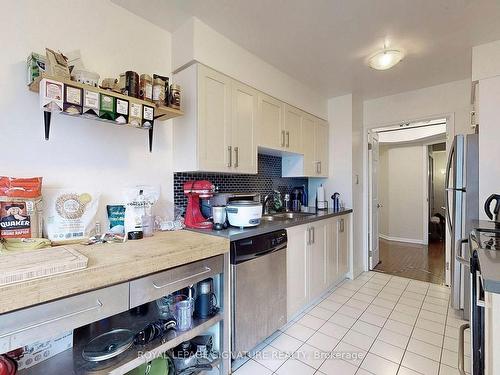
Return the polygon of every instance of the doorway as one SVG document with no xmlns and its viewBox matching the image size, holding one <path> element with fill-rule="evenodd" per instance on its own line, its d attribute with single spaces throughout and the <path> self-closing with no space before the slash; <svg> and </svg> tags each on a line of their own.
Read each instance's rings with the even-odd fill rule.
<svg viewBox="0 0 500 375">
<path fill-rule="evenodd" d="M 368 222 L 369 266 L 372 270 L 439 284 L 445 284 L 445 244 L 446 240 L 444 206 L 444 174 L 446 166 L 446 119 L 437 119 L 431 121 L 410 123 L 374 129 L 368 132 Z"/>
</svg>

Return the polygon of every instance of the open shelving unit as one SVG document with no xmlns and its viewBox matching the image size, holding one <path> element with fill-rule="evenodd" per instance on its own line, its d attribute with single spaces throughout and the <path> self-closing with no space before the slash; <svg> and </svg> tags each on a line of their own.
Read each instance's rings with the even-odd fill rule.
<svg viewBox="0 0 500 375">
<path fill-rule="evenodd" d="M 93 91 L 101 94 L 105 94 L 117 98 L 126 100 L 133 103 L 154 107 L 154 120 L 157 121 L 164 121 L 184 115 L 183 111 L 179 110 L 163 105 L 156 105 L 152 102 L 143 100 L 130 96 L 84 84 L 71 80 L 58 77 L 54 77 L 44 74 L 36 78 L 32 83 L 28 85 L 29 90 L 33 92 L 39 93 L 40 83 L 42 79 L 48 79 L 79 88 Z M 44 111 L 44 127 L 45 139 L 48 140 L 50 136 L 50 128 L 52 112 Z M 125 126 L 132 126 L 125 124 L 118 124 L 112 121 L 100 119 L 99 117 L 88 117 L 81 115 L 67 115 L 73 117 L 81 117 L 114 124 L 115 125 L 120 127 Z M 153 126 L 150 128 L 133 127 L 135 128 L 149 131 L 149 150 L 152 151 L 154 121 L 153 122 Z"/>
<path fill-rule="evenodd" d="M 183 332 L 172 330 L 170 334 L 165 337 L 156 339 L 145 345 L 132 345 L 128 350 L 114 358 L 105 361 L 95 362 L 86 361 L 82 356 L 83 347 L 94 337 L 112 328 L 125 328 L 134 331 L 139 331 L 152 321 L 160 318 L 156 310 L 156 306 L 154 302 L 148 305 L 150 312 L 143 316 L 134 316 L 128 311 L 103 320 L 102 324 L 97 325 L 94 323 L 75 330 L 74 335 L 75 346 L 59 354 L 32 367 L 18 371 L 19 375 L 55 374 L 76 375 L 88 374 L 99 375 L 109 374 L 116 375 L 122 375 L 141 365 L 161 356 L 166 351 L 173 348 L 182 343 L 206 332 L 212 327 L 223 322 L 223 314 L 219 313 L 209 319 L 193 319 L 193 326 L 190 330 Z M 214 367 L 220 366 L 220 360 L 218 359 L 210 363 Z"/>
</svg>

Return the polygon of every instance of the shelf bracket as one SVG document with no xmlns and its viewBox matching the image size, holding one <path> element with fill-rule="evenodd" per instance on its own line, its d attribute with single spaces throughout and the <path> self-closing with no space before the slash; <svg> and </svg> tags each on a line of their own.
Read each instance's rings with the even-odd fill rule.
<svg viewBox="0 0 500 375">
<path fill-rule="evenodd" d="M 50 131 L 51 115 L 53 113 L 46 111 L 44 111 L 44 126 L 45 140 L 49 140 Z"/>
<path fill-rule="evenodd" d="M 150 153 L 152 152 L 153 138 L 153 133 L 154 125 L 154 121 L 150 129 L 148 130 L 149 134 L 148 133 L 149 139 L 149 149 Z"/>
</svg>

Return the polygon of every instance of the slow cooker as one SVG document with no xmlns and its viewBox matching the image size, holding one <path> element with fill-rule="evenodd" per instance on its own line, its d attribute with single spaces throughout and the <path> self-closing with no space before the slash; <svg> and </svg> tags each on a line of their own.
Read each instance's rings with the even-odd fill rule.
<svg viewBox="0 0 500 375">
<path fill-rule="evenodd" d="M 262 204 L 258 202 L 254 201 L 246 200 L 235 200 L 228 203 L 226 207 L 228 221 L 231 226 L 240 227 L 242 228 L 247 227 L 251 227 L 259 225 L 261 220 L 262 214 Z"/>
</svg>

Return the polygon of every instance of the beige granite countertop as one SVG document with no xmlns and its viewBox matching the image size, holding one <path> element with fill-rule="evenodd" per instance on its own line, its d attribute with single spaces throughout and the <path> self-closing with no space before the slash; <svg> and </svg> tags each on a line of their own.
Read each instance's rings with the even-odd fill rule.
<svg viewBox="0 0 500 375">
<path fill-rule="evenodd" d="M 65 297 L 124 282 L 150 274 L 203 259 L 223 254 L 229 252 L 229 239 L 182 230 L 174 232 L 155 232 L 155 236 L 139 240 L 116 244 L 100 244 L 88 246 L 80 245 L 70 245 L 88 258 L 88 267 L 85 269 L 0 287 L 0 314 Z"/>
</svg>

